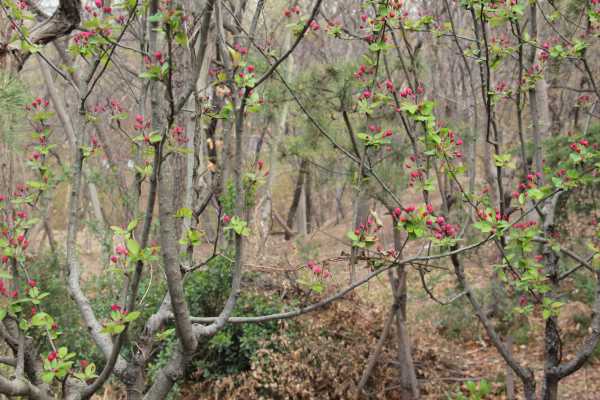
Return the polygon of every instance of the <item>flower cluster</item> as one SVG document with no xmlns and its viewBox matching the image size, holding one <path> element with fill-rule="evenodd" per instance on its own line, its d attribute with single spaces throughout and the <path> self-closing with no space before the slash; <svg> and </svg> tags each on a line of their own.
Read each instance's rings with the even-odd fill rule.
<svg viewBox="0 0 600 400">
<path fill-rule="evenodd" d="M 290 9 L 286 8 L 285 10 L 284 8 L 283 15 L 286 17 L 290 18 L 292 15 L 293 14 L 299 15 L 301 11 L 300 7 L 297 5 L 296 5 Z"/>
<path fill-rule="evenodd" d="M 403 209 L 397 208 L 392 212 L 392 216 L 398 229 L 405 230 L 408 234 L 410 239 L 415 239 L 423 237 L 429 231 L 432 236 L 439 241 L 447 238 L 452 239 L 456 237 L 459 229 L 459 225 L 453 225 L 447 222 L 445 217 L 440 215 L 436 216 L 434 212 L 434 208 L 430 203 L 425 206 L 418 208 L 413 205 L 408 206 Z"/>
<path fill-rule="evenodd" d="M 331 277 L 331 273 L 327 270 L 321 266 L 318 265 L 315 261 L 311 260 L 307 262 L 307 268 L 309 269 L 316 275 L 322 276 L 323 278 L 327 278 Z"/>
<path fill-rule="evenodd" d="M 135 122 L 134 129 L 139 130 L 143 130 L 149 128 L 151 125 L 150 121 L 146 121 L 143 115 L 139 114 L 135 116 Z"/>
<path fill-rule="evenodd" d="M 25 107 L 29 111 L 33 110 L 40 111 L 46 109 L 49 105 L 49 101 L 41 97 L 37 97 L 37 98 L 33 100 L 30 104 Z"/>
<path fill-rule="evenodd" d="M 189 140 L 189 139 L 184 133 L 184 128 L 181 126 L 176 126 L 171 129 L 171 134 L 177 143 L 177 144 L 181 146 L 186 144 Z"/>
</svg>

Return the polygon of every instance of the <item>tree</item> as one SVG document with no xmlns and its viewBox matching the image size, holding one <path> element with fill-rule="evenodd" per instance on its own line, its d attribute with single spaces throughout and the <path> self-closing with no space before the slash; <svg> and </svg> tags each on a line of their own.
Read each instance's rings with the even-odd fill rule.
<svg viewBox="0 0 600 400">
<path fill-rule="evenodd" d="M 525 398 L 534 399 L 540 382 L 542 399 L 557 400 L 560 381 L 583 367 L 600 341 L 600 291 L 595 296 L 589 334 L 570 359 L 562 359 L 563 341 L 558 323 L 567 280 L 585 270 L 599 283 L 597 228 L 584 239 L 559 237 L 559 218 L 569 213 L 565 202 L 598 185 L 598 138 L 589 133 L 600 94 L 595 81 L 599 2 L 564 1 L 562 5 L 523 1 L 465 0 L 456 5 L 449 2 L 370 0 L 352 2 L 361 12 L 348 12 L 346 2 L 316 0 L 280 6 L 261 1 L 97 1 L 90 3 L 62 0 L 50 16 L 35 2 L 2 0 L 2 13 L 9 33 L 0 45 L 0 59 L 11 72 L 33 79 L 40 71 L 49 100 L 40 94 L 27 107 L 33 133 L 20 160 L 30 169 L 2 200 L 3 293 L 1 334 L 10 351 L 0 362 L 15 370 L 10 379 L 0 374 L 0 394 L 37 398 L 89 399 L 113 376 L 126 388 L 129 399 L 164 399 L 181 379 L 207 341 L 233 324 L 251 324 L 290 318 L 319 310 L 386 272 L 393 302 L 356 390 L 363 391 L 388 337 L 394 332 L 399 344 L 402 396 L 417 399 L 419 394 L 407 325 L 407 278 L 417 273 L 426 293 L 440 304 L 426 277 L 433 268 L 451 271 L 458 297 L 466 297 L 494 347 L 521 382 Z M 266 198 L 272 210 L 272 178 L 260 155 L 265 139 L 270 150 L 280 152 L 281 164 L 300 165 L 286 227 L 288 237 L 298 205 L 303 201 L 312 215 L 314 193 L 329 190 L 313 184 L 322 172 L 342 174 L 353 189 L 353 223 L 345 238 L 348 246 L 349 283 L 312 304 L 260 316 L 234 316 L 248 255 L 258 188 L 267 180 Z M 66 286 L 88 335 L 85 340 L 103 355 L 98 368 L 70 349 L 49 310 L 56 302 L 32 273 L 28 249 L 34 227 L 42 223 L 51 244 L 52 231 L 46 211 L 65 182 L 69 183 L 64 262 Z M 109 309 L 97 310 L 95 295 L 84 290 L 78 240 L 87 208 L 91 208 L 110 270 L 117 278 Z M 215 260 L 228 261 L 230 277 L 216 316 L 193 315 L 185 284 L 189 276 Z M 511 326 L 503 330 L 500 323 L 517 316 L 544 320 L 544 370 L 539 383 L 527 360 L 518 360 L 510 350 Z M 496 304 L 481 304 L 467 270 L 469 252 L 494 251 L 497 262 L 484 274 Z M 587 115 L 584 129 L 576 120 L 570 135 L 555 124 L 574 112 L 556 109 L 558 92 L 575 102 L 577 115 Z M 155 266 L 160 268 L 161 299 L 146 314 L 147 301 L 141 287 Z M 309 290 L 320 291 L 330 272 L 313 259 L 303 267 L 318 278 Z M 101 196 L 116 196 L 107 182 L 116 184 L 119 211 L 111 216 Z M 385 249 L 385 219 L 392 225 L 392 245 Z M 154 373 L 149 373 L 157 353 L 168 360 Z M 200 253 L 200 246 L 210 230 L 210 255 Z M 0 95 L 13 96 L 12 88 L 1 86 Z M 291 33 L 280 39 L 274 32 L 286 28 Z M 260 131 L 259 143 L 252 148 L 251 136 Z M 573 21 L 573 14 L 585 20 L 585 27 Z M 173 347 L 163 346 L 164 338 L 173 338 Z M 60 148 L 62 132 L 70 146 Z M 294 68 L 283 68 L 294 54 Z M 278 135 L 265 133 L 271 123 Z M 302 128 L 286 131 L 286 124 Z"/>
</svg>

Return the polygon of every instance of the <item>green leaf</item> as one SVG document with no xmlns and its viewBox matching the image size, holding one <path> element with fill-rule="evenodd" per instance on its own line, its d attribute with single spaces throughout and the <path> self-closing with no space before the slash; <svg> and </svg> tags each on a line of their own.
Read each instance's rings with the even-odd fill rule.
<svg viewBox="0 0 600 400">
<path fill-rule="evenodd" d="M 479 394 L 483 397 L 487 396 L 491 391 L 491 386 L 489 382 L 486 380 L 484 379 L 480 381 L 479 388 Z"/>
<path fill-rule="evenodd" d="M 58 354 L 59 358 L 66 358 L 64 357 L 68 354 L 68 350 L 67 347 L 60 347 L 58 350 Z"/>
<path fill-rule="evenodd" d="M 48 326 L 52 325 L 53 321 L 52 317 L 46 313 L 42 312 L 38 312 L 32 317 L 31 322 L 32 326 L 40 327 L 41 326 Z"/>
<path fill-rule="evenodd" d="M 23 319 L 22 318 L 19 322 L 19 328 L 24 331 L 26 331 L 28 330 L 30 326 L 27 320 Z"/>
<path fill-rule="evenodd" d="M 54 372 L 50 371 L 44 371 L 42 374 L 42 380 L 46 383 L 51 383 L 53 380 L 55 375 Z"/>
<path fill-rule="evenodd" d="M 401 104 L 401 110 L 408 113 L 408 114 L 413 115 L 418 111 L 418 105 L 414 103 L 406 101 Z"/>
<path fill-rule="evenodd" d="M 193 214 L 192 210 L 184 207 L 179 209 L 176 214 L 176 218 L 191 218 Z"/>
<path fill-rule="evenodd" d="M 153 144 L 160 142 L 162 140 L 162 136 L 161 134 L 157 132 L 154 132 L 150 134 L 149 141 L 152 145 Z"/>
<path fill-rule="evenodd" d="M 123 237 L 127 236 L 127 231 L 118 226 L 111 226 L 111 228 L 115 234 L 115 235 Z"/>
<path fill-rule="evenodd" d="M 534 188 L 528 190 L 528 193 L 531 198 L 536 201 L 542 200 L 545 196 L 543 192 L 540 189 Z"/>
<path fill-rule="evenodd" d="M 483 233 L 489 233 L 492 231 L 492 227 L 490 223 L 486 221 L 479 221 L 473 224 L 473 226 L 477 229 L 481 231 Z"/>
<path fill-rule="evenodd" d="M 323 292 L 325 288 L 322 282 L 320 281 L 315 281 L 311 286 L 311 290 L 319 294 Z"/>
<path fill-rule="evenodd" d="M 149 17 L 148 20 L 150 22 L 159 22 L 163 20 L 164 18 L 164 14 L 160 12 L 157 13 Z"/>
<path fill-rule="evenodd" d="M 90 363 L 85 369 L 85 375 L 89 377 L 93 377 L 95 374 L 96 370 L 96 366 L 94 363 Z"/>
<path fill-rule="evenodd" d="M 138 75 L 140 79 L 148 79 L 153 80 L 158 76 L 154 73 L 150 72 L 143 72 Z"/>
<path fill-rule="evenodd" d="M 467 389 L 471 394 L 475 394 L 477 389 L 475 382 L 471 381 L 467 381 L 465 384 L 465 385 Z"/>
<path fill-rule="evenodd" d="M 509 164 L 512 157 L 512 155 L 507 153 L 508 154 L 502 154 L 494 155 L 494 159 L 496 167 L 504 167 Z"/>
<path fill-rule="evenodd" d="M 129 251 L 131 256 L 136 256 L 139 254 L 140 250 L 140 246 L 136 240 L 132 239 L 128 239 L 127 242 L 127 248 Z"/>
<path fill-rule="evenodd" d="M 188 42 L 188 38 L 185 32 L 181 31 L 175 34 L 175 42 L 180 46 L 186 46 Z"/>
<path fill-rule="evenodd" d="M 543 319 L 546 320 L 550 318 L 551 316 L 551 311 L 548 309 L 544 309 L 543 312 Z"/>
<path fill-rule="evenodd" d="M 128 224 L 127 229 L 128 232 L 131 232 L 137 227 L 138 223 L 138 219 L 134 219 Z"/>
<path fill-rule="evenodd" d="M 140 311 L 134 311 L 127 314 L 124 319 L 126 322 L 130 322 L 136 320 L 141 315 Z"/>
<path fill-rule="evenodd" d="M 129 114 L 126 112 L 122 112 L 124 113 L 121 113 L 114 115 L 109 119 L 113 120 L 126 120 L 129 118 Z"/>
</svg>

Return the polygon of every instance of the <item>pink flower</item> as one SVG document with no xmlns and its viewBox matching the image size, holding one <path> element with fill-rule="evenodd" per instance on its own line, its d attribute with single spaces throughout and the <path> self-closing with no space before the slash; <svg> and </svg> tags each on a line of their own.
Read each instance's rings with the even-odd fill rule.
<svg viewBox="0 0 600 400">
<path fill-rule="evenodd" d="M 312 271 L 316 274 L 321 274 L 323 271 L 321 267 L 317 265 L 316 265 L 312 267 Z"/>
<path fill-rule="evenodd" d="M 231 220 L 231 217 L 228 215 L 224 215 L 222 218 L 222 220 L 224 224 L 228 224 Z"/>
<path fill-rule="evenodd" d="M 413 94 L 413 92 L 411 88 L 410 87 L 406 87 L 400 92 L 400 96 L 405 98 Z"/>
<path fill-rule="evenodd" d="M 115 255 L 111 255 L 110 257 L 110 261 L 113 263 L 117 263 L 118 259 L 119 258 Z"/>
<path fill-rule="evenodd" d="M 95 0 L 95 4 L 97 8 L 102 8 L 103 6 L 103 1 L 101 0 Z"/>
<path fill-rule="evenodd" d="M 250 73 L 254 72 L 255 68 L 253 65 L 248 65 L 246 68 L 247 72 Z"/>
<path fill-rule="evenodd" d="M 58 353 L 55 351 L 53 351 L 49 353 L 47 357 L 48 361 L 54 361 L 57 357 Z M 96 0 L 99 1 L 101 0 Z"/>
<path fill-rule="evenodd" d="M 574 152 L 580 153 L 581 150 L 580 149 L 578 145 L 576 144 L 578 143 L 573 143 L 568 146 L 572 149 L 570 150 L 576 151 Z"/>
<path fill-rule="evenodd" d="M 140 123 L 140 124 L 144 122 L 144 116 L 143 116 L 139 114 L 135 116 L 135 118 L 136 122 Z"/>
<path fill-rule="evenodd" d="M 525 295 L 521 295 L 519 299 L 519 305 L 522 307 L 526 306 L 528 303 L 527 297 Z"/>
<path fill-rule="evenodd" d="M 128 256 L 128 251 L 126 247 L 124 245 L 120 244 L 116 246 L 115 251 L 118 255 Z"/>
<path fill-rule="evenodd" d="M 121 311 L 121 309 L 122 309 L 120 305 L 116 304 L 112 304 L 111 306 L 111 310 L 114 311 Z"/>
<path fill-rule="evenodd" d="M 29 287 L 33 288 L 37 286 L 37 282 L 35 280 L 31 279 L 30 278 L 27 282 L 28 286 L 31 286 Z"/>
</svg>

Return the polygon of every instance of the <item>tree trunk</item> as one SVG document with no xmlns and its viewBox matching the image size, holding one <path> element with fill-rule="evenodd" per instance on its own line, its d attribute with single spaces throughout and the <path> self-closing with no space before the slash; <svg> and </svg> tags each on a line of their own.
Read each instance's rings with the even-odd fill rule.
<svg viewBox="0 0 600 400">
<path fill-rule="evenodd" d="M 360 187 L 356 196 L 354 206 L 353 229 L 359 229 L 362 224 L 366 225 L 369 210 L 368 206 L 369 196 L 365 187 Z M 350 275 L 349 280 L 350 284 L 355 283 L 357 273 L 356 268 L 359 255 L 361 254 L 362 250 L 357 247 L 353 247 L 351 251 L 350 266 Z"/>
<path fill-rule="evenodd" d="M 408 331 L 406 328 L 407 298 L 407 291 L 406 270 L 404 265 L 400 265 L 396 271 L 396 277 L 390 272 L 390 282 L 395 301 L 398 305 L 396 318 L 397 334 L 397 340 L 399 348 L 398 360 L 400 371 L 401 398 L 404 400 L 417 400 L 420 396 L 414 363 L 412 356 L 412 348 Z M 394 246 L 396 251 L 400 252 L 402 248 L 402 239 L 400 231 L 394 229 L 393 233 L 394 237 Z"/>
<path fill-rule="evenodd" d="M 297 226 L 298 234 L 302 236 L 307 236 L 307 216 L 306 191 L 306 178 L 307 174 L 305 172 L 304 177 L 304 184 L 302 185 L 299 203 L 296 215 Z"/>
<path fill-rule="evenodd" d="M 302 189 L 303 189 L 306 172 L 307 166 L 308 168 L 308 163 L 306 159 L 302 159 L 296 183 L 291 205 L 288 214 L 286 224 L 289 228 L 293 228 L 293 224 L 296 213 L 302 197 Z M 290 240 L 291 237 L 286 230 L 285 240 Z"/>
<path fill-rule="evenodd" d="M 344 184 L 336 186 L 335 202 L 336 212 L 336 224 L 342 223 L 340 222 L 345 219 L 345 213 L 343 205 L 343 193 L 344 195 L 346 185 Z"/>
<path fill-rule="evenodd" d="M 305 202 L 305 214 L 306 234 L 311 233 L 312 229 L 312 218 L 313 220 L 312 211 L 312 173 L 309 167 L 306 175 L 304 192 Z"/>
</svg>

